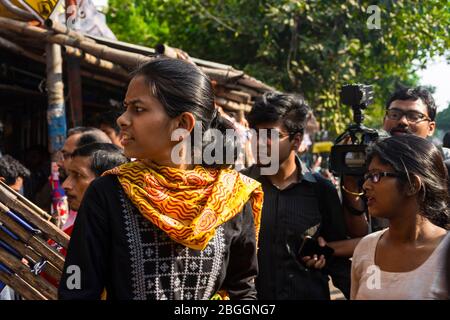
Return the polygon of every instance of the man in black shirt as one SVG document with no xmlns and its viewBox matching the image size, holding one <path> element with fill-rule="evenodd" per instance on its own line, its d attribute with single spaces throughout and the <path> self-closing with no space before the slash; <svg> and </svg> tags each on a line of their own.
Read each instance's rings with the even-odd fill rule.
<svg viewBox="0 0 450 320">
<path fill-rule="evenodd" d="M 332 183 L 317 174 L 313 174 L 306 168 L 297 155 L 303 136 L 306 117 L 310 109 L 301 96 L 288 94 L 266 93 L 254 106 L 248 117 L 249 124 L 257 132 L 259 145 L 265 144 L 270 152 L 276 152 L 273 144 L 278 143 L 278 153 L 267 155 L 275 162 L 278 154 L 278 171 L 270 175 L 262 175 L 261 162 L 247 169 L 243 173 L 261 182 L 264 193 L 264 201 L 261 224 L 258 255 L 259 273 L 256 284 L 259 299 L 330 299 L 328 276 L 332 277 L 334 283 L 348 298 L 350 283 L 350 260 L 332 257 L 328 262 L 322 257 L 312 257 L 307 262 L 299 258 L 298 252 L 305 236 L 322 237 L 330 241 L 347 239 L 342 209 L 337 192 Z M 266 129 L 276 133 L 265 140 L 265 132 L 259 129 Z"/>
</svg>

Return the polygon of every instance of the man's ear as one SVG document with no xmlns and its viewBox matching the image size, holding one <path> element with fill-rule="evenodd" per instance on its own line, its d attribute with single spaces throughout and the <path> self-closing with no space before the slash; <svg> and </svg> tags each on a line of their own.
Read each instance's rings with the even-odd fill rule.
<svg viewBox="0 0 450 320">
<path fill-rule="evenodd" d="M 433 135 L 436 128 L 436 122 L 434 121 L 430 121 L 429 124 L 429 131 L 428 136 L 432 136 Z"/>
<path fill-rule="evenodd" d="M 299 133 L 297 133 L 293 136 L 292 140 L 293 144 L 292 145 L 293 150 L 297 151 L 296 152 L 300 150 L 302 146 L 303 138 L 303 134 Z"/>
<path fill-rule="evenodd" d="M 0 181 L 5 182 L 5 178 L 4 177 L 0 177 Z"/>
</svg>

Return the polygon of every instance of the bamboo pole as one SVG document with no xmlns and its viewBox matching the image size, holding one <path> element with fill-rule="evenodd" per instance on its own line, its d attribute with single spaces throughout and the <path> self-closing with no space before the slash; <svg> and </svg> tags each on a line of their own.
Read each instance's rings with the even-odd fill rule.
<svg viewBox="0 0 450 320">
<path fill-rule="evenodd" d="M 201 67 L 207 67 L 213 69 L 227 70 L 232 69 L 232 66 L 200 59 L 199 58 L 189 57 L 191 61 L 193 61 L 197 66 Z M 177 49 L 165 44 L 157 44 L 154 50 L 156 53 L 163 54 L 170 57 L 178 58 L 174 53 Z M 141 53 L 148 54 L 153 54 L 150 48 L 142 47 L 137 48 L 142 50 Z M 130 44 L 124 44 L 125 51 L 129 45 Z"/>
<path fill-rule="evenodd" d="M 27 300 L 49 300 L 45 296 L 40 293 L 34 288 L 27 283 L 16 274 L 8 275 L 0 270 L 0 280 L 10 287 Z"/>
<path fill-rule="evenodd" d="M 109 72 L 111 72 L 121 76 L 127 79 L 128 75 L 127 71 L 120 66 L 109 61 L 104 60 L 96 57 L 92 55 L 84 53 L 80 50 L 76 48 L 68 46 L 64 46 L 63 49 L 66 54 L 77 56 L 84 56 L 83 63 L 97 67 L 101 68 Z M 4 38 L 0 37 L 0 46 L 15 53 L 23 56 L 32 60 L 45 64 L 45 57 L 29 52 L 22 47 Z M 81 69 L 82 76 L 103 82 L 105 82 L 115 86 L 122 87 L 126 87 L 126 81 L 121 82 L 115 79 L 110 78 L 101 76 Z"/>
<path fill-rule="evenodd" d="M 104 45 L 100 45 L 89 41 L 80 41 L 64 34 L 56 34 L 51 31 L 45 30 L 41 28 L 29 25 L 25 23 L 2 17 L 0 17 L 0 27 L 17 32 L 17 33 L 40 39 L 50 43 L 62 45 L 67 45 L 81 49 L 100 58 L 115 62 L 134 68 L 143 63 L 152 59 L 143 55 L 126 52 L 116 49 L 110 48 Z"/>
<path fill-rule="evenodd" d="M 70 122 L 72 127 L 82 126 L 83 122 L 83 108 L 82 85 L 81 65 L 80 57 L 69 56 L 66 60 L 66 69 L 69 99 L 70 113 Z M 88 41 L 82 35 L 71 30 L 71 23 L 69 23 L 69 18 L 72 17 L 78 18 L 78 6 L 76 0 L 65 0 L 66 26 L 55 23 L 51 20 L 46 20 L 46 25 L 55 28 L 71 37 L 80 41 Z M 75 12 L 69 13 L 71 8 L 76 8 Z"/>
<path fill-rule="evenodd" d="M 113 63 L 109 61 L 103 59 L 99 59 L 99 58 L 95 56 L 84 52 L 79 49 L 69 46 L 64 46 L 63 49 L 64 53 L 70 56 L 81 58 L 83 62 L 87 64 L 92 65 L 122 76 L 126 78 L 128 77 L 129 73 L 119 65 Z"/>
<path fill-rule="evenodd" d="M 232 111 L 239 111 L 243 110 L 245 112 L 250 112 L 250 111 L 252 107 L 250 105 L 235 103 L 237 102 L 233 102 L 220 97 L 216 97 L 215 99 L 215 103 L 220 106 L 227 110 Z"/>
<path fill-rule="evenodd" d="M 234 69 L 229 69 L 225 70 L 219 69 L 215 69 L 204 67 L 200 67 L 208 76 L 214 80 L 218 81 L 220 83 L 226 83 L 230 81 L 233 81 L 238 79 L 244 75 L 244 71 L 238 71 Z"/>
<path fill-rule="evenodd" d="M 45 220 L 40 216 L 36 214 L 28 207 L 23 203 L 20 200 L 15 193 L 11 192 L 0 184 L 0 202 L 16 211 L 21 214 L 24 218 L 41 230 L 49 239 L 52 239 L 57 242 L 61 245 L 67 249 L 69 241 L 69 236 L 62 231 L 53 224 Z M 1 205 L 0 205 L 0 209 L 4 209 Z"/>
<path fill-rule="evenodd" d="M 2 37 L 0 37 L 0 46 L 6 49 L 15 53 L 26 57 L 30 59 L 44 63 L 45 62 L 45 58 L 36 54 L 32 53 L 18 45 Z"/>
<path fill-rule="evenodd" d="M 277 91 L 273 88 L 256 79 L 251 77 L 247 75 L 242 75 L 244 76 L 237 80 L 237 83 L 257 90 L 259 92 L 263 93 L 267 91 Z"/>
<path fill-rule="evenodd" d="M 51 19 L 47 19 L 46 21 L 45 19 L 44 25 L 49 29 L 50 29 L 56 33 L 65 34 L 79 41 L 82 41 L 95 43 L 95 40 L 92 39 L 84 36 L 84 35 L 80 33 L 70 29 L 66 26 L 56 21 Z"/>
<path fill-rule="evenodd" d="M 21 34 L 40 39 L 51 43 L 55 43 L 61 45 L 66 45 L 78 48 L 101 59 L 105 59 L 122 65 L 128 68 L 133 69 L 142 64 L 149 61 L 154 58 L 144 55 L 125 51 L 108 47 L 107 46 L 87 41 L 81 41 L 64 34 L 55 34 L 49 31 L 7 18 L 0 17 L 0 27 L 17 32 Z M 238 71 L 234 69 L 217 69 L 205 67 L 200 67 L 210 78 L 219 82 L 227 82 L 236 80 L 240 83 L 246 86 L 257 89 L 258 91 L 265 90 L 265 87 L 271 88 L 258 81 L 245 75 L 243 71 Z M 257 84 L 253 83 L 254 80 Z M 238 79 L 244 77 L 244 79 Z"/>
<path fill-rule="evenodd" d="M 16 196 L 19 201 L 21 201 L 30 208 L 31 211 L 39 215 L 43 218 L 48 220 L 48 221 L 53 217 L 46 212 L 22 195 L 14 190 L 4 182 L 0 180 L 0 185 L 5 188 L 14 195 Z"/>
<path fill-rule="evenodd" d="M 22 279 L 28 283 L 48 299 L 57 300 L 57 289 L 43 278 L 37 274 L 37 276 L 32 273 L 29 267 L 25 265 L 18 259 L 11 254 L 5 251 L 0 249 L 0 263 L 2 263 L 16 274 L 18 274 Z"/>
<path fill-rule="evenodd" d="M 238 91 L 236 90 L 227 90 L 222 86 L 217 86 L 215 92 L 216 96 L 219 96 L 238 103 L 249 104 L 251 100 L 251 95 L 247 93 Z"/>
<path fill-rule="evenodd" d="M 234 90 L 246 93 L 250 95 L 252 97 L 257 97 L 262 95 L 262 93 L 258 91 L 242 85 L 237 84 L 227 83 L 228 84 L 224 84 L 223 86 L 225 89 Z"/>
<path fill-rule="evenodd" d="M 177 60 L 178 56 L 176 49 L 167 45 L 163 44 L 157 44 L 155 47 L 155 49 L 156 53 L 160 54 L 164 54 L 166 56 Z"/>
<path fill-rule="evenodd" d="M 23 242 L 31 247 L 42 256 L 49 261 L 60 270 L 62 271 L 64 266 L 64 257 L 58 252 L 54 249 L 49 246 L 45 241 L 31 234 L 26 231 L 15 221 L 9 217 L 6 213 L 9 209 L 0 203 L 0 220 L 8 229 L 19 237 Z"/>
</svg>

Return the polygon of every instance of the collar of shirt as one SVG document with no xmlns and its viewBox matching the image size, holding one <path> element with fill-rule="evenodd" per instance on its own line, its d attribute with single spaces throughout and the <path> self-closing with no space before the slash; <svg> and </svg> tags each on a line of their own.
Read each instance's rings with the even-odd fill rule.
<svg viewBox="0 0 450 320">
<path fill-rule="evenodd" d="M 297 167 L 297 168 L 301 169 L 297 171 L 298 173 L 298 178 L 297 182 L 293 183 L 286 188 L 282 189 L 284 190 L 289 188 L 304 181 L 306 181 L 312 183 L 317 183 L 317 179 L 314 175 L 300 159 L 301 158 L 297 155 L 295 159 Z M 266 178 L 270 183 L 266 176 L 262 176 L 260 168 L 255 165 L 249 172 L 249 176 L 259 181 L 262 177 Z"/>
</svg>

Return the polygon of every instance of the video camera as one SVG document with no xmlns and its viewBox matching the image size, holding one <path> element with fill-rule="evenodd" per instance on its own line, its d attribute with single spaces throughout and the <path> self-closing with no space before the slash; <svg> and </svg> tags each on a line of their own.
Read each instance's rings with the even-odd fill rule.
<svg viewBox="0 0 450 320">
<path fill-rule="evenodd" d="M 357 84 L 343 85 L 340 94 L 340 98 L 342 103 L 349 106 L 353 109 L 353 117 L 354 123 L 350 124 L 344 132 L 336 138 L 334 146 L 331 148 L 330 161 L 330 170 L 336 175 L 348 175 L 361 176 L 367 171 L 366 162 L 366 148 L 368 144 L 378 139 L 380 135 L 378 131 L 374 129 L 365 127 L 362 123 L 364 119 L 363 111 L 367 106 L 373 102 L 373 88 L 369 85 Z M 342 142 L 349 139 L 348 144 L 339 144 Z"/>
</svg>

